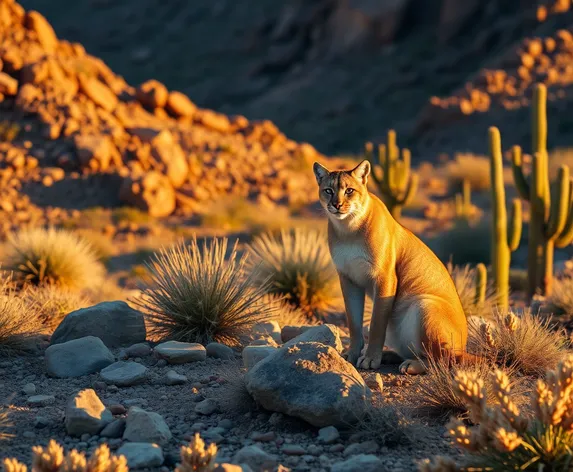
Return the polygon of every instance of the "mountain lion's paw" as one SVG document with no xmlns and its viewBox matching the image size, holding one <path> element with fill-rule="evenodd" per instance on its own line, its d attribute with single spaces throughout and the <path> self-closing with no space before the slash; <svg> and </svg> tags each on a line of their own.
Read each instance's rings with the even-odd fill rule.
<svg viewBox="0 0 573 472">
<path fill-rule="evenodd" d="M 377 369 L 381 366 L 382 360 L 382 351 L 373 355 L 366 353 L 366 355 L 362 356 L 358 359 L 357 368 L 366 369 L 370 369 L 372 370 Z"/>
<path fill-rule="evenodd" d="M 361 349 L 349 349 L 348 351 L 344 353 L 342 357 L 348 362 L 352 364 L 354 366 L 356 366 L 361 353 Z"/>
<path fill-rule="evenodd" d="M 399 369 L 402 374 L 415 375 L 426 373 L 426 368 L 423 363 L 418 360 L 408 359 L 403 362 L 400 366 Z"/>
</svg>

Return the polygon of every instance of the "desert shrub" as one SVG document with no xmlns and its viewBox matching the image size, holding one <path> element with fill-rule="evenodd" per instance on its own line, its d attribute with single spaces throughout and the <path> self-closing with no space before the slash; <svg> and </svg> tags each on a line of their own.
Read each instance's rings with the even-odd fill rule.
<svg viewBox="0 0 573 472">
<path fill-rule="evenodd" d="M 232 249 L 229 258 L 225 259 L 228 243 L 227 238 L 219 239 L 215 238 L 212 242 L 203 244 L 202 251 L 195 237 L 189 244 L 179 243 L 169 248 L 158 251 L 148 265 L 151 283 L 144 288 L 142 298 L 133 302 L 145 310 L 151 333 L 161 338 L 206 344 L 212 341 L 235 344 L 243 337 L 256 322 L 267 319 L 271 316 L 272 308 L 260 302 L 266 291 L 266 286 L 263 282 L 256 285 L 255 281 L 261 281 L 255 270 L 245 274 L 246 253 L 238 260 L 236 243 Z"/>
<path fill-rule="evenodd" d="M 277 321 L 280 327 L 289 326 L 294 326 L 307 325 L 312 322 L 300 308 L 289 303 L 285 298 L 275 294 L 267 294 L 262 298 L 261 303 L 272 307 L 272 312 L 271 319 Z"/>
<path fill-rule="evenodd" d="M 228 415 L 238 417 L 250 412 L 258 410 L 259 406 L 247 390 L 245 380 L 246 369 L 241 368 L 236 364 L 224 365 L 218 372 L 218 376 L 225 382 L 222 388 L 214 390 L 214 396 L 221 410 Z"/>
<path fill-rule="evenodd" d="M 0 407 L 0 441 L 1 441 L 9 438 L 13 436 L 9 433 L 10 428 L 13 426 L 10 418 L 8 409 L 5 407 Z"/>
<path fill-rule="evenodd" d="M 89 243 L 94 253 L 101 262 L 106 263 L 116 252 L 116 247 L 110 238 L 98 231 L 90 230 L 78 230 L 77 233 L 80 237 Z"/>
<path fill-rule="evenodd" d="M 498 365 L 510 367 L 525 375 L 537 376 L 542 375 L 548 370 L 554 368 L 563 357 L 566 344 L 566 338 L 562 333 L 551 329 L 549 325 L 550 319 L 544 320 L 534 315 L 528 309 L 519 315 L 511 311 L 504 313 L 496 310 L 493 314 L 492 322 L 469 321 L 468 349 L 472 352 L 480 353 Z"/>
<path fill-rule="evenodd" d="M 27 306 L 32 308 L 37 315 L 40 323 L 48 332 L 52 332 L 68 314 L 75 310 L 89 306 L 90 302 L 88 298 L 82 294 L 53 286 L 28 286 L 21 292 L 20 296 L 25 302 Z"/>
<path fill-rule="evenodd" d="M 569 277 L 564 277 L 562 278 L 555 278 L 553 282 L 553 289 L 551 294 L 547 298 L 547 302 L 554 306 L 561 312 L 568 315 L 573 315 L 573 278 Z"/>
<path fill-rule="evenodd" d="M 146 212 L 134 207 L 121 207 L 113 210 L 111 215 L 111 219 L 115 224 L 119 224 L 132 223 L 140 225 L 146 224 L 154 221 L 154 218 Z"/>
<path fill-rule="evenodd" d="M 427 366 L 427 374 L 419 378 L 420 392 L 416 394 L 417 407 L 422 414 L 431 416 L 444 417 L 452 415 L 462 418 L 467 418 L 468 410 L 466 402 L 459 396 L 452 380 L 462 373 L 484 380 L 485 398 L 491 403 L 495 403 L 497 398 L 494 386 L 489 375 L 495 367 L 488 358 L 480 357 L 474 360 L 463 359 L 456 361 L 447 355 L 437 356 L 430 354 L 422 362 Z M 511 369 L 505 370 L 510 378 L 511 385 L 515 387 L 514 392 L 516 404 L 522 402 L 526 387 L 525 382 L 517 379 Z"/>
<path fill-rule="evenodd" d="M 0 357 L 7 357 L 13 355 L 22 354 L 28 351 L 30 338 L 39 331 L 40 325 L 37 314 L 33 307 L 28 306 L 23 299 L 19 297 L 13 291 L 0 294 Z"/>
<path fill-rule="evenodd" d="M 512 389 L 508 378 L 501 370 L 491 374 L 498 401 L 494 406 L 487 401 L 485 388 L 483 380 L 473 375 L 459 374 L 453 381 L 454 387 L 460 396 L 467 404 L 476 427 L 468 428 L 460 419 L 454 419 L 446 426 L 453 443 L 467 452 L 463 464 L 458 465 L 451 459 L 442 458 L 432 465 L 428 460 L 421 464 L 419 470 L 425 472 L 434 472 L 452 470 L 530 470 L 571 471 L 573 466 L 573 355 L 569 355 L 554 370 L 547 372 L 546 381 L 539 380 L 532 398 L 532 408 L 535 416 L 529 420 L 521 414 L 520 408 L 513 402 Z"/>
<path fill-rule="evenodd" d="M 72 290 L 81 290 L 103 280 L 104 270 L 91 245 L 85 240 L 72 233 L 62 230 L 52 229 L 34 228 L 10 235 L 4 265 L 6 269 L 12 271 L 16 282 L 22 285 L 30 284 L 35 285 L 54 285 Z"/>
<path fill-rule="evenodd" d="M 491 230 L 489 221 L 482 221 L 471 224 L 463 220 L 457 220 L 452 227 L 426 241 L 428 245 L 443 262 L 451 261 L 453 264 L 458 265 L 470 264 L 474 265 L 480 263 L 489 264 L 491 257 Z"/>
<path fill-rule="evenodd" d="M 452 190 L 457 191 L 461 190 L 464 179 L 469 182 L 473 191 L 482 191 L 490 189 L 490 162 L 488 157 L 484 156 L 478 156 L 471 154 L 457 154 L 454 159 L 446 163 L 444 167 L 444 171 Z"/>
<path fill-rule="evenodd" d="M 198 433 L 196 433 L 188 446 L 181 446 L 180 453 L 181 463 L 177 464 L 174 472 L 209 472 L 214 470 L 217 451 L 217 447 L 215 443 L 211 443 L 206 449 L 204 442 Z"/>
<path fill-rule="evenodd" d="M 92 304 L 96 304 L 107 301 L 114 301 L 118 300 L 127 301 L 127 294 L 113 279 L 104 279 L 104 280 L 94 284 L 82 291 L 82 294 L 88 298 Z"/>
<path fill-rule="evenodd" d="M 325 236 L 321 232 L 297 228 L 291 232 L 281 231 L 280 235 L 264 234 L 255 238 L 248 248 L 249 253 L 253 256 L 249 266 L 250 270 L 258 269 L 257 285 L 268 280 L 267 293 L 281 296 L 290 304 L 298 308 L 304 312 L 307 318 L 318 319 L 324 314 L 332 310 L 340 298 L 339 291 L 339 284 L 335 269 L 330 256 Z"/>
<path fill-rule="evenodd" d="M 486 284 L 485 299 L 483 303 L 476 305 L 476 269 L 467 264 L 463 266 L 458 266 L 448 263 L 447 268 L 453 280 L 464 310 L 466 317 L 475 316 L 487 318 L 491 313 L 496 300 L 494 287 L 489 279 Z"/>
<path fill-rule="evenodd" d="M 207 205 L 201 217 L 201 225 L 215 228 L 220 228 L 228 230 L 246 230 L 253 233 L 259 233 L 269 230 L 276 230 L 284 226 L 289 217 L 288 209 L 284 207 L 266 206 L 254 203 L 244 198 L 226 198 Z"/>
</svg>

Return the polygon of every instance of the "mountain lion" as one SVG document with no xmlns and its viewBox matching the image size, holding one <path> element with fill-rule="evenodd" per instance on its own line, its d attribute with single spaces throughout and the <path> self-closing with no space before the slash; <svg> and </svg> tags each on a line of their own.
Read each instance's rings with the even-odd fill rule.
<svg viewBox="0 0 573 472">
<path fill-rule="evenodd" d="M 399 372 L 410 374 L 425 373 L 425 365 L 415 357 L 423 358 L 426 351 L 438 355 L 448 352 L 455 358 L 473 357 L 465 352 L 467 336 L 467 321 L 453 281 L 444 265 L 420 239 L 395 221 L 383 202 L 367 190 L 367 183 L 371 168 L 370 163 L 366 159 L 351 171 L 330 171 L 316 162 L 313 168 L 319 187 L 319 199 L 328 216 L 328 241 L 330 252 L 338 273 L 343 294 L 351 340 L 350 347 L 345 356 L 348 361 L 362 369 L 377 369 L 382 363 L 390 363 L 399 355 L 403 360 Z M 368 345 L 363 355 L 364 342 L 362 330 L 365 294 L 372 296 L 373 306 Z M 392 351 L 382 351 L 385 344 Z"/>
</svg>

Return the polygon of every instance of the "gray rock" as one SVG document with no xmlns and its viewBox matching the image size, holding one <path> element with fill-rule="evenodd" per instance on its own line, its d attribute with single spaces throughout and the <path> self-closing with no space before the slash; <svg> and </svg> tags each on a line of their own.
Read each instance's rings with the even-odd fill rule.
<svg viewBox="0 0 573 472">
<path fill-rule="evenodd" d="M 107 347 L 113 347 L 126 346 L 145 341 L 146 337 L 146 331 L 143 314 L 122 301 L 101 302 L 91 307 L 79 309 L 67 315 L 60 324 L 51 337 L 51 344 L 53 345 L 88 336 L 94 336 L 100 338 Z"/>
<path fill-rule="evenodd" d="M 355 455 L 374 454 L 378 452 L 379 448 L 378 444 L 373 440 L 363 442 L 351 444 L 344 449 L 343 454 L 344 457 L 347 457 Z"/>
<path fill-rule="evenodd" d="M 141 357 L 145 357 L 151 354 L 152 350 L 148 343 L 137 343 L 125 349 L 125 354 L 130 358 Z"/>
<path fill-rule="evenodd" d="M 318 441 L 323 444 L 332 444 L 336 442 L 340 439 L 340 435 L 338 429 L 333 426 L 326 426 L 328 427 L 321 428 L 318 432 Z"/>
<path fill-rule="evenodd" d="M 281 338 L 283 344 L 295 338 L 303 333 L 307 330 L 316 327 L 313 325 L 287 325 L 282 328 L 281 333 Z"/>
<path fill-rule="evenodd" d="M 144 442 L 155 443 L 164 446 L 171 440 L 172 436 L 170 429 L 161 415 L 153 412 L 148 412 L 138 407 L 131 407 L 128 411 L 125 431 L 123 435 L 123 439 L 133 442 Z"/>
<path fill-rule="evenodd" d="M 384 470 L 382 461 L 377 457 L 373 455 L 368 455 L 360 454 L 362 455 L 357 455 L 350 458 L 345 461 L 336 463 L 331 467 L 331 472 L 378 472 Z"/>
<path fill-rule="evenodd" d="M 72 396 L 66 405 L 65 414 L 65 427 L 68 435 L 73 436 L 80 436 L 86 433 L 91 435 L 99 433 L 105 426 L 113 421 L 113 417 L 111 413 L 102 403 L 93 389 L 85 389 Z"/>
<path fill-rule="evenodd" d="M 55 403 L 55 397 L 52 395 L 37 395 L 33 396 L 30 396 L 27 400 L 28 405 L 33 406 L 44 406 L 49 405 Z"/>
<path fill-rule="evenodd" d="M 47 348 L 45 352 L 45 362 L 48 375 L 61 378 L 78 377 L 97 372 L 113 363 L 115 359 L 113 355 L 98 337 L 90 336 L 80 338 L 59 344 L 55 344 Z"/>
<path fill-rule="evenodd" d="M 305 454 L 306 454 L 306 449 L 301 446 L 297 444 L 286 444 L 281 448 L 281 452 L 286 455 L 295 456 L 301 456 Z"/>
<path fill-rule="evenodd" d="M 24 385 L 22 389 L 22 392 L 27 395 L 34 395 L 36 392 L 36 386 L 32 383 L 28 383 Z"/>
<path fill-rule="evenodd" d="M 245 464 L 254 470 L 271 469 L 277 465 L 278 461 L 276 456 L 267 453 L 256 446 L 245 446 L 236 453 L 234 457 L 233 462 L 240 464 Z"/>
<path fill-rule="evenodd" d="M 179 374 L 175 371 L 173 370 L 169 370 L 166 375 L 165 383 L 168 385 L 180 385 L 185 384 L 188 380 L 188 379 L 185 375 Z"/>
<path fill-rule="evenodd" d="M 213 468 L 213 472 L 251 472 L 252 470 L 251 468 L 247 466 L 243 466 L 227 463 L 222 463 L 220 464 L 216 464 L 214 470 Z"/>
<path fill-rule="evenodd" d="M 214 400 L 210 399 L 206 399 L 202 401 L 197 403 L 195 407 L 195 412 L 199 413 L 206 416 L 213 414 L 217 410 L 218 406 L 216 402 Z"/>
<path fill-rule="evenodd" d="M 331 324 L 325 324 L 316 326 L 306 330 L 298 336 L 285 343 L 283 347 L 289 347 L 301 342 L 311 342 L 320 343 L 332 347 L 339 353 L 341 353 L 343 348 L 338 327 Z"/>
<path fill-rule="evenodd" d="M 171 364 L 179 364 L 198 361 L 204 361 L 206 358 L 206 351 L 205 347 L 197 343 L 186 343 L 175 341 L 167 341 L 169 342 L 162 343 L 156 346 L 154 350 L 155 354 L 160 358 L 164 359 Z"/>
<path fill-rule="evenodd" d="M 104 427 L 102 431 L 98 434 L 102 437 L 109 438 L 121 438 L 125 430 L 126 424 L 126 420 L 123 418 L 118 418 L 113 421 Z"/>
<path fill-rule="evenodd" d="M 361 419 L 371 395 L 370 389 L 366 386 L 363 379 L 354 367 L 343 359 L 335 349 L 320 343 L 308 342 L 300 342 L 293 346 L 281 348 L 258 363 L 245 376 L 247 390 L 255 400 L 267 410 L 282 413 L 300 418 L 317 427 L 347 425 Z"/>
<path fill-rule="evenodd" d="M 156 444 L 132 442 L 130 443 L 126 443 L 118 449 L 116 455 L 123 455 L 127 458 L 128 467 L 133 469 L 158 467 L 162 466 L 164 459 L 162 448 Z"/>
<path fill-rule="evenodd" d="M 121 387 L 125 387 L 135 385 L 144 382 L 147 377 L 147 368 L 141 364 L 134 362 L 129 362 L 119 361 L 103 369 L 100 373 L 101 379 L 108 384 L 112 384 Z"/>
<path fill-rule="evenodd" d="M 278 348 L 266 345 L 258 346 L 260 345 L 249 345 L 244 348 L 242 352 L 243 366 L 248 370 L 252 369 L 257 363 L 264 359 L 268 356 L 274 353 Z"/>
<path fill-rule="evenodd" d="M 231 360 L 235 358 L 235 353 L 230 347 L 219 343 L 213 342 L 206 345 L 206 353 L 208 357 L 226 360 Z"/>
<path fill-rule="evenodd" d="M 251 334 L 255 337 L 262 336 L 269 336 L 273 338 L 273 340 L 279 344 L 282 343 L 281 334 L 281 329 L 279 323 L 275 320 L 270 321 L 257 323 L 253 326 L 251 330 Z"/>
</svg>

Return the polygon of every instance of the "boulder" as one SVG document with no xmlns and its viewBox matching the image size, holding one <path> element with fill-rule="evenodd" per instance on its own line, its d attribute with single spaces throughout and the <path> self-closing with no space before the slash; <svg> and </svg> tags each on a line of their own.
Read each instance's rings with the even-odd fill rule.
<svg viewBox="0 0 573 472">
<path fill-rule="evenodd" d="M 235 358 L 235 353 L 230 347 L 219 343 L 213 342 L 206 345 L 206 353 L 208 357 L 217 358 L 215 359 L 231 360 Z"/>
<path fill-rule="evenodd" d="M 79 75 L 78 78 L 81 91 L 91 100 L 97 105 L 108 112 L 112 112 L 116 107 L 118 102 L 118 98 L 112 90 L 108 86 L 101 82 L 96 78 Z"/>
<path fill-rule="evenodd" d="M 277 348 L 273 346 L 265 345 L 251 345 L 245 347 L 242 352 L 243 365 L 248 371 L 252 368 L 259 362 L 275 352 L 276 352 Z"/>
<path fill-rule="evenodd" d="M 294 345 L 282 347 L 255 365 L 245 376 L 247 390 L 255 400 L 267 410 L 282 413 L 300 418 L 317 427 L 348 425 L 360 419 L 363 414 L 371 396 L 371 392 L 354 366 L 344 360 L 333 347 L 314 342 L 300 342 Z"/>
<path fill-rule="evenodd" d="M 378 472 L 384 470 L 382 461 L 374 455 L 369 455 L 362 454 L 351 457 L 345 461 L 336 463 L 331 467 L 331 472 Z"/>
<path fill-rule="evenodd" d="M 129 469 L 150 468 L 158 467 L 162 466 L 164 459 L 162 448 L 156 444 L 150 443 L 144 443 L 133 442 L 129 443 L 126 443 L 118 449 L 116 454 L 125 456 Z"/>
<path fill-rule="evenodd" d="M 100 373 L 102 380 L 108 384 L 112 384 L 121 387 L 126 387 L 138 384 L 144 382 L 147 377 L 147 368 L 143 365 L 136 362 L 129 362 L 119 361 L 103 369 Z"/>
<path fill-rule="evenodd" d="M 189 117 L 193 116 L 197 108 L 195 104 L 184 94 L 177 91 L 173 91 L 169 93 L 166 105 L 167 110 L 173 115 L 177 117 Z"/>
<path fill-rule="evenodd" d="M 340 439 L 340 434 L 337 428 L 333 426 L 322 427 L 318 432 L 318 441 L 323 444 L 332 444 L 336 442 Z"/>
<path fill-rule="evenodd" d="M 88 434 L 92 435 L 99 434 L 104 428 L 107 425 L 113 421 L 112 413 L 104 406 L 94 390 L 90 389 L 85 389 L 72 396 L 66 405 L 65 414 L 65 426 L 67 434 L 71 436 L 80 436 L 83 434 Z"/>
<path fill-rule="evenodd" d="M 114 356 L 99 338 L 92 336 L 88 336 L 54 345 L 47 348 L 45 352 L 45 362 L 48 375 L 61 378 L 78 377 L 97 372 L 111 364 L 115 361 Z"/>
<path fill-rule="evenodd" d="M 281 340 L 283 344 L 295 338 L 300 335 L 304 332 L 310 329 L 316 327 L 313 325 L 285 325 L 281 330 Z"/>
<path fill-rule="evenodd" d="M 278 344 L 282 344 L 281 333 L 281 329 L 279 323 L 275 320 L 264 322 L 255 324 L 252 328 L 251 332 L 253 337 L 262 336 L 268 336 L 272 337 L 274 341 Z"/>
<path fill-rule="evenodd" d="M 125 431 L 122 439 L 133 442 L 142 442 L 155 443 L 164 446 L 171 440 L 172 434 L 168 426 L 162 416 L 154 412 L 148 412 L 138 407 L 131 407 L 128 411 Z"/>
<path fill-rule="evenodd" d="M 204 361 L 206 358 L 206 351 L 205 347 L 197 343 L 187 343 L 175 341 L 168 341 L 158 345 L 153 349 L 158 358 L 167 360 L 168 363 L 173 364 L 180 364 L 199 361 Z"/>
<path fill-rule="evenodd" d="M 304 330 L 301 334 L 285 343 L 284 347 L 292 346 L 300 342 L 315 342 L 330 346 L 335 349 L 339 353 L 341 353 L 343 348 L 338 327 L 331 324 L 324 324 Z"/>
<path fill-rule="evenodd" d="M 278 463 L 276 456 L 268 454 L 257 446 L 245 446 L 236 453 L 233 460 L 233 463 L 244 464 L 256 471 L 263 470 L 272 470 Z"/>
<path fill-rule="evenodd" d="M 125 430 L 126 422 L 124 418 L 118 418 L 113 421 L 105 426 L 99 434 L 101 437 L 110 438 L 121 438 Z"/>
<path fill-rule="evenodd" d="M 132 308 L 126 303 L 122 301 L 113 301 L 109 302 L 103 302 L 93 306 L 76 310 L 65 317 L 53 334 L 51 340 L 52 345 L 58 344 L 87 336 L 94 336 L 100 339 L 106 346 L 111 348 L 128 345 L 145 341 L 146 333 L 144 318 L 142 313 Z"/>
<path fill-rule="evenodd" d="M 151 216 L 159 218 L 168 216 L 172 214 L 176 207 L 176 193 L 168 177 L 159 172 L 152 171 L 142 175 L 129 177 L 124 180 L 120 189 L 119 199 L 125 203 L 146 212 Z"/>
</svg>

